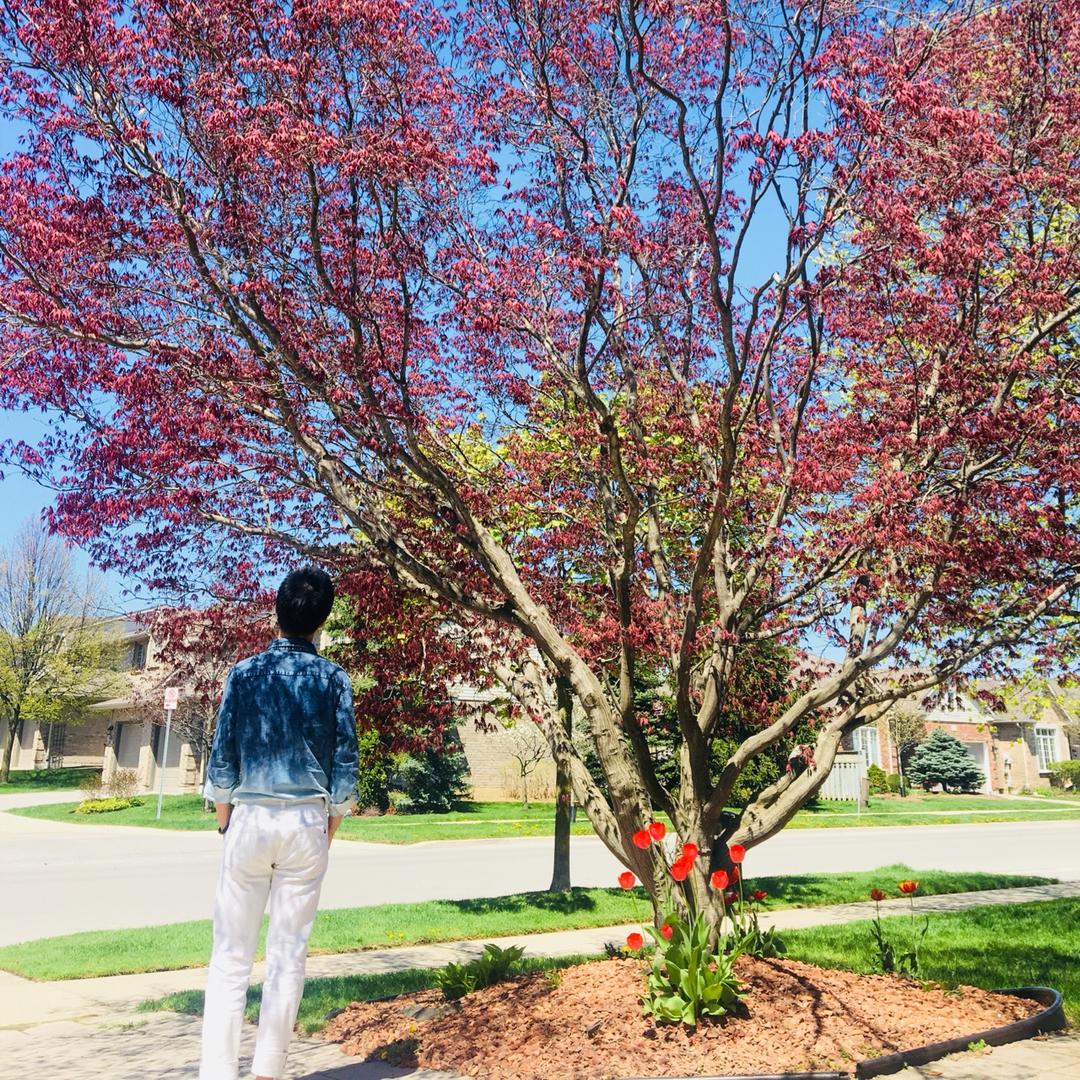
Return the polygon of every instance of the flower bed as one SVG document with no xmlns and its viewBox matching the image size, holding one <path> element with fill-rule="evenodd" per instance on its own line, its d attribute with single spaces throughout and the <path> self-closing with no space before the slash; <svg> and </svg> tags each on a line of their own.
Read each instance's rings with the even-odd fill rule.
<svg viewBox="0 0 1080 1080">
<path fill-rule="evenodd" d="M 870 976 L 820 968 L 784 958 L 758 959 L 742 956 L 735 961 L 736 973 L 751 991 L 736 1012 L 720 1020 L 701 1022 L 696 1029 L 674 1024 L 658 1024 L 642 1014 L 643 965 L 638 959 L 611 959 L 578 965 L 559 972 L 527 975 L 481 990 L 451 1004 L 437 990 L 408 995 L 390 1002 L 355 1003 L 329 1023 L 326 1037 L 341 1042 L 344 1052 L 367 1059 L 446 1070 L 489 1080 L 595 1080 L 602 1078 L 751 1074 L 831 1070 L 853 1073 L 858 1062 L 1004 1025 L 1039 1013 L 1043 1007 L 1034 1001 L 965 987 L 946 992 L 894 976 Z"/>
</svg>

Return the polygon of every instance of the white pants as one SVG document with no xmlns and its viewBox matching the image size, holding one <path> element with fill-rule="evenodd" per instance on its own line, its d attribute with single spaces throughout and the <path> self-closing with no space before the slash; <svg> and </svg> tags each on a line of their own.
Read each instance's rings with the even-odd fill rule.
<svg viewBox="0 0 1080 1080">
<path fill-rule="evenodd" d="M 266 969 L 252 1072 L 259 1076 L 282 1077 L 304 984 L 307 947 L 327 863 L 327 813 L 323 801 L 279 802 L 268 804 L 240 804 L 234 807 L 227 832 L 214 907 L 213 950 L 205 996 L 200 1080 L 238 1080 L 240 1038 L 248 986 L 267 897 L 270 901 L 269 928 L 266 943 Z"/>
</svg>

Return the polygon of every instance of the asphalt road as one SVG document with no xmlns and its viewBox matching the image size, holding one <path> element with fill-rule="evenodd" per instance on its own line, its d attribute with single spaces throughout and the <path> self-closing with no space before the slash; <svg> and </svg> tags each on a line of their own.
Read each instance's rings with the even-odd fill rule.
<svg viewBox="0 0 1080 1080">
<path fill-rule="evenodd" d="M 7 916 L 0 927 L 0 945 L 73 931 L 148 926 L 210 916 L 221 841 L 214 833 L 172 832 L 130 827 L 78 825 L 32 820 L 0 812 L 0 890 Z M 747 855 L 747 875 L 872 869 L 900 861 L 912 867 L 1041 874 L 1068 880 L 1080 879 L 1080 821 L 795 830 L 777 836 Z M 403 847 L 335 841 L 323 895 L 323 907 L 334 908 L 439 898 L 471 898 L 547 888 L 551 870 L 551 840 L 544 839 L 441 841 Z M 575 885 L 612 885 L 620 867 L 597 839 L 573 839 L 572 874 Z"/>
</svg>

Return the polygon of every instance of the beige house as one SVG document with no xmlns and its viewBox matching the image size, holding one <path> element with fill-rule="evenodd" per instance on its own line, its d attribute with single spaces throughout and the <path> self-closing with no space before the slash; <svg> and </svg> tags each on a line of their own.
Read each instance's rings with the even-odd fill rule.
<svg viewBox="0 0 1080 1080">
<path fill-rule="evenodd" d="M 40 724 L 25 721 L 16 736 L 12 754 L 12 768 L 21 770 L 74 767 L 101 767 L 106 781 L 122 768 L 136 771 L 140 792 L 157 791 L 164 770 L 166 791 L 172 793 L 195 790 L 199 777 L 199 763 L 189 744 L 178 738 L 172 738 L 166 754 L 163 724 L 153 722 L 156 717 L 148 707 L 153 689 L 163 674 L 155 663 L 155 650 L 147 629 L 134 616 L 105 620 L 103 630 L 120 638 L 120 665 L 126 692 L 90 707 L 84 719 L 76 724 Z"/>
</svg>

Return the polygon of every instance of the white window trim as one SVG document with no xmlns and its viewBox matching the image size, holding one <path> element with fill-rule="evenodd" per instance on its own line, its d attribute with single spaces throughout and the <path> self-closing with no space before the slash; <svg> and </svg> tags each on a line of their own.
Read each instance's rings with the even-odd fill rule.
<svg viewBox="0 0 1080 1080">
<path fill-rule="evenodd" d="M 1058 747 L 1057 728 L 1047 725 L 1035 725 L 1034 732 L 1035 755 L 1040 773 L 1049 773 L 1049 763 L 1057 759 Z M 1050 748 L 1046 750 L 1043 740 L 1049 740 Z"/>
<path fill-rule="evenodd" d="M 853 730 L 853 745 L 863 758 L 866 766 L 875 765 L 881 768 L 880 753 L 880 743 L 877 725 L 863 725 Z"/>
</svg>

